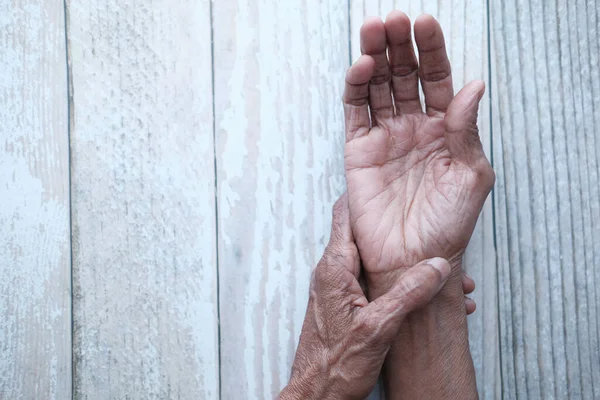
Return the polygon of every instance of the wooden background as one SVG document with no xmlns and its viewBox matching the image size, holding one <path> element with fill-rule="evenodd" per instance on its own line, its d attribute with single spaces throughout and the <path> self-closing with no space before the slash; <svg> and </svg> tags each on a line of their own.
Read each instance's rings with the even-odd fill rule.
<svg viewBox="0 0 600 400">
<path fill-rule="evenodd" d="M 384 15 L 396 7 L 415 17 L 423 11 L 438 17 L 445 31 L 457 89 L 471 79 L 485 79 L 489 87 L 480 114 L 481 135 L 497 174 L 497 185 L 481 216 L 467 255 L 468 273 L 477 281 L 477 313 L 469 318 L 470 339 L 482 399 L 600 399 L 599 299 L 600 269 L 600 136 L 600 4 L 593 0 L 360 1 L 134 0 L 0 0 L 0 399 L 261 399 L 273 397 L 286 383 L 307 302 L 310 274 L 328 239 L 331 205 L 344 190 L 342 92 L 345 70 L 359 54 L 358 30 L 365 15 Z"/>
</svg>

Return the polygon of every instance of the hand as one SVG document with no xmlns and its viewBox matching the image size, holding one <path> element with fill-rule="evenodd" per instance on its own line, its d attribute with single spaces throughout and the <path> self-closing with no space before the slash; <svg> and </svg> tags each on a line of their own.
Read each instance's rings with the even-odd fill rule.
<svg viewBox="0 0 600 400">
<path fill-rule="evenodd" d="M 494 183 L 494 173 L 484 153 L 478 136 L 477 119 L 478 104 L 484 93 L 484 82 L 476 81 L 466 85 L 454 98 L 450 65 L 446 53 L 443 34 L 437 21 L 427 14 L 415 20 L 414 31 L 419 54 L 419 65 L 414 55 L 409 18 L 405 14 L 395 11 L 388 15 L 385 24 L 379 18 L 368 19 L 361 29 L 361 46 L 363 54 L 347 73 L 344 100 L 346 128 L 345 166 L 352 228 L 373 298 L 387 291 L 389 286 L 410 266 L 424 259 L 438 256 L 449 259 L 453 267 L 459 266 L 484 202 Z M 426 112 L 422 111 L 418 88 L 419 78 L 424 92 Z"/>
<path fill-rule="evenodd" d="M 294 363 L 290 382 L 280 395 L 280 399 L 352 399 L 365 398 L 374 387 L 391 342 L 395 337 L 405 316 L 412 311 L 425 305 L 437 294 L 448 278 L 451 268 L 447 261 L 440 258 L 424 261 L 406 271 L 388 293 L 369 303 L 359 283 L 360 259 L 352 236 L 346 194 L 334 206 L 333 223 L 330 241 L 313 275 L 307 312 Z"/>
</svg>

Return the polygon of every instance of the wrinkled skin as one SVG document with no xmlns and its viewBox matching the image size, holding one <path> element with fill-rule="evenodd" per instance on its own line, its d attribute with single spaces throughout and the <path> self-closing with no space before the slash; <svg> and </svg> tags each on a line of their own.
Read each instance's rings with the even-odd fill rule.
<svg viewBox="0 0 600 400">
<path fill-rule="evenodd" d="M 462 257 L 475 226 L 478 216 L 495 180 L 494 172 L 483 151 L 477 128 L 478 105 L 484 93 L 484 83 L 476 80 L 467 85 L 454 97 L 450 67 L 440 26 L 431 16 L 423 15 L 416 20 L 414 29 L 419 55 L 419 64 L 415 58 L 411 37 L 410 22 L 405 14 L 395 10 L 388 16 L 385 23 L 378 19 L 367 19 L 361 30 L 361 46 L 363 54 L 347 73 L 344 100 L 346 123 L 345 167 L 352 229 L 366 273 L 370 291 L 375 297 L 387 291 L 389 287 L 407 268 L 427 258 L 440 257 L 448 259 L 455 269 L 460 269 Z M 425 95 L 425 112 L 421 107 L 418 88 L 419 78 Z"/>
<path fill-rule="evenodd" d="M 408 269 L 389 291 L 375 301 L 369 302 L 359 283 L 360 260 L 351 231 L 347 199 L 345 194 L 334 206 L 332 230 L 330 241 L 312 277 L 309 303 L 292 371 L 290 382 L 280 395 L 280 399 L 357 399 L 366 397 L 375 385 L 391 342 L 395 338 L 405 316 L 414 310 L 426 305 L 441 289 L 450 273 L 451 267 L 447 261 L 439 258 L 424 261 Z M 463 280 L 463 288 L 470 285 L 469 280 Z"/>
</svg>

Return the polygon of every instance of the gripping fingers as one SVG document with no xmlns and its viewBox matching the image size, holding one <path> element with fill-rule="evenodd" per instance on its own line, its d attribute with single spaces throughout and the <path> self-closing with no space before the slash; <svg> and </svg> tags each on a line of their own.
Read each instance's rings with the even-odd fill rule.
<svg viewBox="0 0 600 400">
<path fill-rule="evenodd" d="M 464 271 L 461 271 L 461 276 L 463 291 L 465 295 L 465 307 L 467 315 L 474 313 L 476 309 L 476 302 L 467 295 L 472 293 L 475 289 L 475 284 L 474 280 L 467 275 Z"/>
<path fill-rule="evenodd" d="M 465 296 L 465 304 L 466 314 L 469 315 L 475 312 L 476 308 L 476 302 L 470 298 Z"/>
<path fill-rule="evenodd" d="M 463 291 L 464 295 L 471 294 L 475 289 L 475 284 L 474 280 L 467 275 L 464 271 L 462 271 L 461 276 Z"/>
</svg>

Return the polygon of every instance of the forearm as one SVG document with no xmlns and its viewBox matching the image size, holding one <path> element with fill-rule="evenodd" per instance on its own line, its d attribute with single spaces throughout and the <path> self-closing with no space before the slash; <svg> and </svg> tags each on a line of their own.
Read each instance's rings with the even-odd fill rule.
<svg viewBox="0 0 600 400">
<path fill-rule="evenodd" d="M 424 308 L 408 315 L 391 347 L 384 365 L 384 383 L 388 400 L 400 399 L 423 398 L 440 399 L 444 398 L 477 399 L 477 393 L 474 368 L 469 348 L 464 299 L 458 268 L 454 268 L 457 272 L 453 274 L 442 291 Z"/>
</svg>

